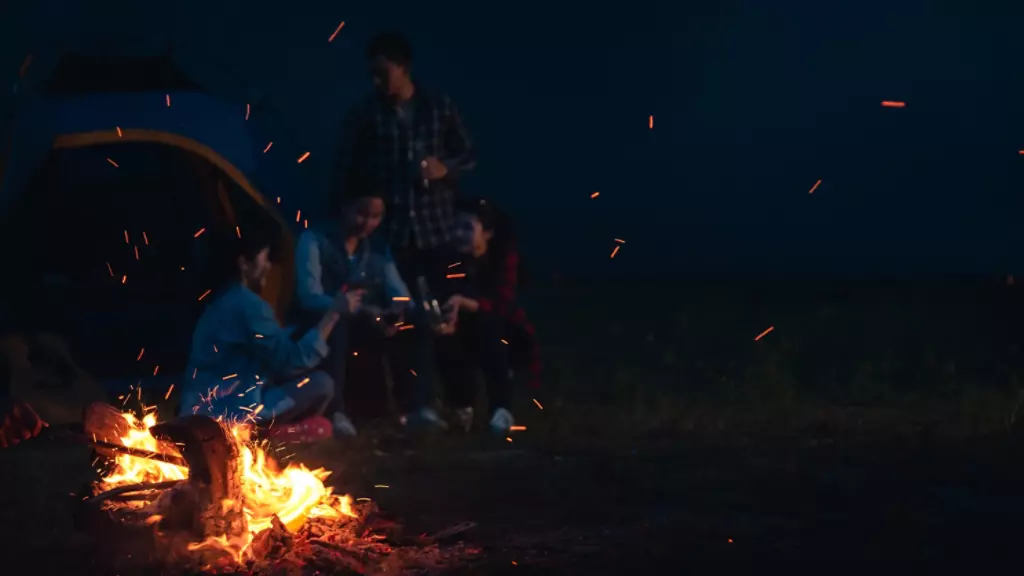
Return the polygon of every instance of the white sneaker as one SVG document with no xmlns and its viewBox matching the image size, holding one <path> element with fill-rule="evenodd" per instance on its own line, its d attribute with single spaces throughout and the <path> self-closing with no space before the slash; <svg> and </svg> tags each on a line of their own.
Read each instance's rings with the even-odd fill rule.
<svg viewBox="0 0 1024 576">
<path fill-rule="evenodd" d="M 400 416 L 399 421 L 402 426 L 425 424 L 430 427 L 434 427 L 444 430 L 448 430 L 448 423 L 441 418 L 433 408 L 425 407 L 418 411 L 410 414 Z"/>
<path fill-rule="evenodd" d="M 504 408 L 498 408 L 494 412 L 490 421 L 490 428 L 496 433 L 503 434 L 508 434 L 511 428 L 514 424 L 514 418 L 510 411 Z"/>
<path fill-rule="evenodd" d="M 448 425 L 437 413 L 433 408 L 425 407 L 418 412 L 418 418 L 422 421 L 432 426 L 446 430 L 448 429 Z"/>
<path fill-rule="evenodd" d="M 357 431 L 354 425 L 348 417 L 348 416 L 340 412 L 336 412 L 332 417 L 332 422 L 335 435 L 342 437 L 353 437 L 357 436 Z"/>
<path fill-rule="evenodd" d="M 467 433 L 471 429 L 474 417 L 474 412 L 473 407 L 469 407 L 459 408 L 455 410 L 455 413 L 459 424 Z"/>
</svg>

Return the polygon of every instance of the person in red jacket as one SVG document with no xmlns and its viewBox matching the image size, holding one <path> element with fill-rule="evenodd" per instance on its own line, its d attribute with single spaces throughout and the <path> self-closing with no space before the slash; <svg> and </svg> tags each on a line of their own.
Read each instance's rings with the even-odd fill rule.
<svg viewBox="0 0 1024 576">
<path fill-rule="evenodd" d="M 440 279 L 432 283 L 443 287 L 445 321 L 435 341 L 436 369 L 444 382 L 448 402 L 454 407 L 462 425 L 468 429 L 472 423 L 475 392 L 475 370 L 483 371 L 491 412 L 490 426 L 495 432 L 505 434 L 515 423 L 510 409 L 512 373 L 510 367 L 525 363 L 530 375 L 530 385 L 535 388 L 539 382 L 540 363 L 533 329 L 518 302 L 518 292 L 522 279 L 522 265 L 508 218 L 487 199 L 478 198 L 460 203 L 457 209 L 449 262 Z"/>
</svg>

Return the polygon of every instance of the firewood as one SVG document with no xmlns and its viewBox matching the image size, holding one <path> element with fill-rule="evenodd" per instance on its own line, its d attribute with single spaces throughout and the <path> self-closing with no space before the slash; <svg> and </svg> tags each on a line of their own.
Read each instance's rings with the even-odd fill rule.
<svg viewBox="0 0 1024 576">
<path fill-rule="evenodd" d="M 101 402 L 95 402 L 85 408 L 83 420 L 84 428 L 87 435 L 95 435 L 97 440 L 108 442 L 116 442 L 120 438 L 126 436 L 131 427 L 125 417 L 123 411 L 111 405 Z"/>
<path fill-rule="evenodd" d="M 268 560 L 273 561 L 280 560 L 294 545 L 295 538 L 285 527 L 278 517 L 274 516 L 270 527 L 256 535 L 252 544 L 253 555 L 259 560 Z"/>
<path fill-rule="evenodd" d="M 309 543 L 328 550 L 331 552 L 326 558 L 321 553 L 313 552 L 314 558 L 319 561 L 323 568 L 342 566 L 349 570 L 361 574 L 365 574 L 367 570 L 365 564 L 356 559 L 360 555 L 359 551 L 350 549 L 339 543 L 330 542 L 322 539 L 310 539 Z"/>
<path fill-rule="evenodd" d="M 440 542 L 461 534 L 476 527 L 476 523 L 467 521 L 466 522 L 462 522 L 440 531 L 428 538 L 432 542 Z"/>
<path fill-rule="evenodd" d="M 84 428 L 86 437 L 94 439 L 98 444 L 95 448 L 100 455 L 113 458 L 119 454 L 103 444 L 118 444 L 121 438 L 127 436 L 130 429 L 130 425 L 119 408 L 102 402 L 94 402 L 86 407 L 84 414 Z M 165 454 L 177 454 L 179 451 L 173 443 L 168 441 L 158 441 L 158 452 Z"/>
<path fill-rule="evenodd" d="M 96 504 L 119 495 L 137 492 L 141 492 L 167 489 L 177 485 L 180 481 L 166 481 L 154 483 L 142 483 L 126 485 L 121 486 L 102 492 L 84 500 L 84 504 Z"/>
</svg>

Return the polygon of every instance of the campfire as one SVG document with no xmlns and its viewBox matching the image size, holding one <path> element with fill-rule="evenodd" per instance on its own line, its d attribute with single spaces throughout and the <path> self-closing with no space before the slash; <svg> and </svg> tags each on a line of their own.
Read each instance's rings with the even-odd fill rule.
<svg viewBox="0 0 1024 576">
<path fill-rule="evenodd" d="M 334 494 L 324 483 L 331 472 L 291 463 L 282 468 L 272 456 L 269 444 L 254 440 L 252 425 L 239 422 L 223 422 L 204 416 L 192 416 L 158 424 L 155 411 L 147 410 L 142 418 L 99 403 L 86 410 L 85 431 L 106 465 L 81 505 L 90 532 L 101 536 L 107 558 L 119 569 L 141 568 L 149 563 L 166 572 L 243 572 L 252 574 L 375 573 L 398 573 L 411 569 L 419 572 L 445 569 L 479 552 L 462 545 L 441 547 L 441 543 L 473 526 L 461 524 L 434 536 L 403 536 L 400 525 L 384 519 L 373 503 L 363 499 L 357 505 L 350 496 Z"/>
</svg>

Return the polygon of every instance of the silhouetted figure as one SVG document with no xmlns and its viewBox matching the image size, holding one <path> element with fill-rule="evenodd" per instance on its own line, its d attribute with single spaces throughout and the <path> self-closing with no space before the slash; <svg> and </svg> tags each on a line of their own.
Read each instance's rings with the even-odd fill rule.
<svg viewBox="0 0 1024 576">
<path fill-rule="evenodd" d="M 458 182 L 461 174 L 475 167 L 475 153 L 456 107 L 447 96 L 428 91 L 411 78 L 412 48 L 404 37 L 395 33 L 380 33 L 369 41 L 365 53 L 376 94 L 357 104 L 347 119 L 332 194 L 343 194 L 343 189 L 379 189 L 387 193 L 388 215 L 385 230 L 394 249 L 399 269 L 405 278 L 412 279 L 433 268 L 445 243 L 450 239 Z"/>
</svg>

